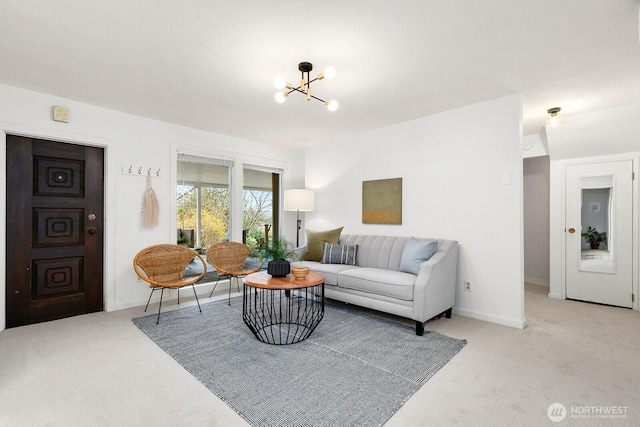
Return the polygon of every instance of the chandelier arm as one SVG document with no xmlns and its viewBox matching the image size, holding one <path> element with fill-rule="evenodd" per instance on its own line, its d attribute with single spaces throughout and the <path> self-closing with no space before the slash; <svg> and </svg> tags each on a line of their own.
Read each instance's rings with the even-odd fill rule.
<svg viewBox="0 0 640 427">
<path fill-rule="evenodd" d="M 325 100 L 324 100 L 313 95 L 310 95 L 311 98 L 315 99 L 324 103 L 325 103 Z"/>
<path fill-rule="evenodd" d="M 301 93 L 306 96 L 306 92 L 300 89 L 300 87 L 296 88 L 292 88 L 287 94 L 287 96 L 293 92 L 297 92 Z M 325 103 L 325 100 L 310 94 L 310 97 L 317 100 L 322 102 Z"/>
</svg>

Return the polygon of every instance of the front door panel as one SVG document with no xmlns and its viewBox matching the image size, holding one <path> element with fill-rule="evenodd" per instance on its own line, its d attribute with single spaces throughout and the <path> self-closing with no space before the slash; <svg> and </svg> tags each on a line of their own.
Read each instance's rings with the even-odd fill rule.
<svg viewBox="0 0 640 427">
<path fill-rule="evenodd" d="M 7 136 L 7 326 L 11 327 L 103 310 L 103 303 L 103 181 L 103 149 L 13 136 Z"/>
</svg>

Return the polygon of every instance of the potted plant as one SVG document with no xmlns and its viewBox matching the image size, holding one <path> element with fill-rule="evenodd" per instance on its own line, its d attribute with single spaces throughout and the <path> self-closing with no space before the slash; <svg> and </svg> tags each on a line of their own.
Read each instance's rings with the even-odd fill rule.
<svg viewBox="0 0 640 427">
<path fill-rule="evenodd" d="M 190 247 L 192 246 L 192 242 L 185 236 L 179 236 L 177 239 L 177 244 L 185 246 Z"/>
<path fill-rule="evenodd" d="M 270 260 L 267 265 L 267 272 L 274 277 L 283 277 L 289 274 L 291 270 L 290 261 L 299 259 L 298 257 L 288 242 L 283 238 L 268 240 L 261 250 L 263 259 Z"/>
<path fill-rule="evenodd" d="M 588 226 L 586 231 L 580 234 L 590 245 L 591 249 L 599 249 L 600 243 L 607 243 L 607 237 L 606 232 L 598 232 L 594 227 Z"/>
</svg>

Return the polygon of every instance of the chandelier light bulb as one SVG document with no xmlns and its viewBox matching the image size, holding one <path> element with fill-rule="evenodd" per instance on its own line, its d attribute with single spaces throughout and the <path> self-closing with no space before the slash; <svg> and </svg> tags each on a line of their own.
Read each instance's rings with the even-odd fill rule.
<svg viewBox="0 0 640 427">
<path fill-rule="evenodd" d="M 274 79 L 274 87 L 277 89 L 281 89 L 285 88 L 286 84 L 286 82 L 284 78 L 280 76 L 279 76 Z"/>
<path fill-rule="evenodd" d="M 324 69 L 323 76 L 324 74 L 324 78 L 331 79 L 335 77 L 336 75 L 336 69 L 332 66 L 328 66 Z"/>
<path fill-rule="evenodd" d="M 336 111 L 338 107 L 338 105 L 337 101 L 333 100 L 330 100 L 326 102 L 327 107 L 329 111 Z"/>
<path fill-rule="evenodd" d="M 286 99 L 286 97 L 283 92 L 277 92 L 275 96 L 275 100 L 279 103 L 284 103 Z"/>
</svg>

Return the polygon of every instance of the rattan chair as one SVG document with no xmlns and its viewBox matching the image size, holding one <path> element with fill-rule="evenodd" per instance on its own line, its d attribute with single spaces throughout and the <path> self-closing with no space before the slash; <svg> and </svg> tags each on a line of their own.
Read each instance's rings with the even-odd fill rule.
<svg viewBox="0 0 640 427">
<path fill-rule="evenodd" d="M 237 242 L 227 242 L 229 241 L 215 244 L 209 247 L 206 253 L 207 260 L 218 271 L 218 278 L 210 294 L 210 298 L 221 278 L 230 278 L 228 303 L 230 306 L 231 280 L 235 279 L 238 291 L 239 287 L 238 278 L 243 277 L 251 273 L 261 270 L 263 261 L 260 255 L 256 253 L 256 257 L 259 261 L 259 265 L 252 267 L 245 266 L 247 260 L 252 251 L 250 247 L 244 244 Z"/>
<path fill-rule="evenodd" d="M 165 288 L 178 290 L 178 305 L 179 303 L 179 292 L 180 288 L 191 285 L 193 289 L 200 312 L 202 312 L 194 284 L 204 277 L 206 273 L 206 263 L 202 257 L 194 251 L 184 246 L 173 244 L 157 244 L 143 249 L 136 255 L 133 261 L 133 266 L 136 273 L 140 278 L 148 283 L 152 290 L 145 308 L 146 313 L 152 295 L 155 290 L 161 289 L 161 296 L 158 310 L 157 325 L 159 322 L 163 293 Z M 202 265 L 202 270 L 201 274 L 191 277 L 184 277 L 184 272 L 190 262 L 197 258 Z"/>
</svg>

